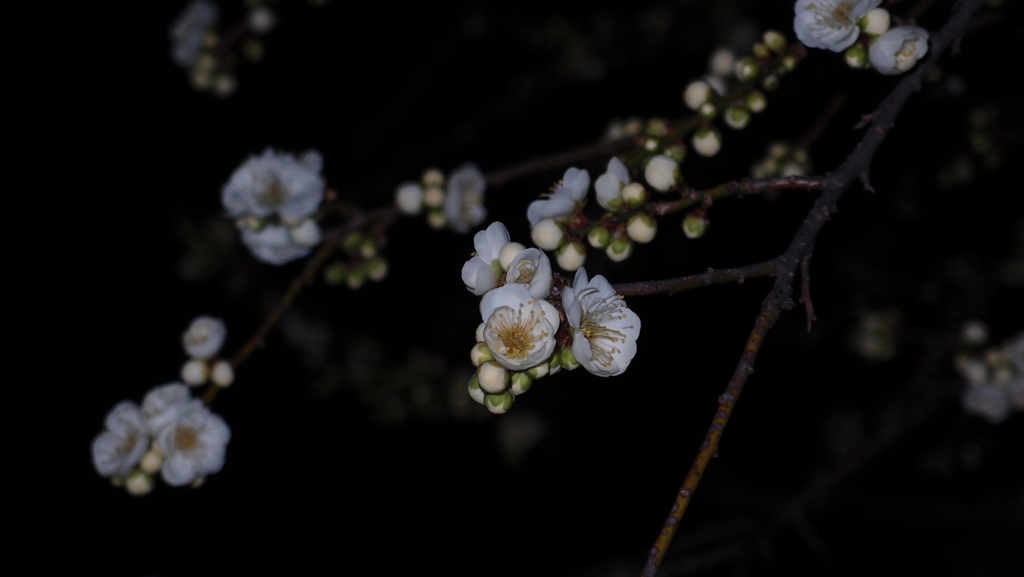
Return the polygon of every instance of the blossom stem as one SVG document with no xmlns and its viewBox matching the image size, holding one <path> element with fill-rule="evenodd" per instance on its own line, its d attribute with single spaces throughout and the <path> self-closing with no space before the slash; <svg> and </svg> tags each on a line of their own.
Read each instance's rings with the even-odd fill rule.
<svg viewBox="0 0 1024 577">
<path fill-rule="evenodd" d="M 817 234 L 836 209 L 837 202 L 853 181 L 866 171 L 876 151 L 883 141 L 905 103 L 920 87 L 925 74 L 967 26 L 970 17 L 983 0 L 965 0 L 955 7 L 949 21 L 931 38 L 931 50 L 928 60 L 907 75 L 879 105 L 878 113 L 858 144 L 838 168 L 824 177 L 825 184 L 823 193 L 811 208 L 787 249 L 777 260 L 779 267 L 774 286 L 766 297 L 732 378 L 719 400 L 719 407 L 668 516 L 649 554 L 641 577 L 654 577 L 662 561 L 695 490 L 712 457 L 716 455 L 721 437 L 740 393 L 753 368 L 753 364 L 764 337 L 784 309 L 792 308 L 791 296 L 797 268 L 813 250 Z"/>
</svg>

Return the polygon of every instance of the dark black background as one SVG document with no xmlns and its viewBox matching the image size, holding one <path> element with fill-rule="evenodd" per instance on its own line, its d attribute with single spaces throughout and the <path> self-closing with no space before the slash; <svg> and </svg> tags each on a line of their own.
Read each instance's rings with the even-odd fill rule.
<svg viewBox="0 0 1024 577">
<path fill-rule="evenodd" d="M 221 315 L 229 325 L 228 352 L 240 346 L 302 265 L 261 266 L 236 244 L 218 274 L 191 283 L 181 279 L 182 227 L 219 217 L 219 188 L 241 161 L 266 147 L 323 152 L 325 177 L 342 197 L 369 208 L 390 202 L 394 186 L 432 165 L 448 170 L 469 159 L 488 171 L 597 140 L 612 117 L 685 115 L 679 94 L 738 22 L 791 32 L 790 2 L 549 3 L 349 6 L 335 0 L 323 8 L 284 1 L 263 62 L 240 66 L 238 92 L 227 100 L 194 92 L 169 58 L 168 26 L 182 7 L 177 3 L 106 5 L 83 14 L 59 63 L 67 123 L 54 137 L 77 151 L 74 161 L 52 175 L 64 191 L 58 273 L 73 280 L 59 302 L 62 350 L 50 363 L 63 380 L 55 447 L 45 471 L 41 538 L 84 546 L 74 565 L 126 576 L 290 572 L 299 574 L 588 575 L 638 574 L 731 374 L 770 281 L 760 280 L 628 301 L 644 322 L 635 363 L 619 378 L 599 379 L 579 370 L 538 382 L 505 416 L 458 418 L 442 412 L 383 422 L 371 402 L 343 383 L 325 386 L 324 371 L 344 370 L 357 343 L 376 342 L 387 350 L 382 366 L 402 364 L 413 347 L 445 359 L 451 371 L 467 366 L 479 302 L 459 283 L 459 269 L 472 250 L 472 237 L 431 231 L 419 220 L 401 220 L 389 240 L 390 277 L 355 292 L 318 283 L 300 297 L 296 311 L 331 328 L 327 360 L 310 368 L 278 332 L 238 373 L 237 383 L 213 405 L 233 429 L 225 467 L 196 491 L 158 485 L 151 495 L 134 499 L 94 474 L 88 448 L 110 407 L 175 378 L 181 362 L 179 334 L 196 314 Z M 687 562 L 726 545 L 735 547 L 707 573 L 863 574 L 884 569 L 939 574 L 1009 575 L 1020 566 L 1024 485 L 1020 470 L 1023 416 L 994 426 L 961 411 L 952 361 L 961 322 L 983 318 L 997 343 L 1024 328 L 1020 287 L 1006 284 L 999 272 L 1023 251 L 1019 184 L 1009 177 L 1020 151 L 1020 90 L 1009 87 L 1005 62 L 992 56 L 1020 49 L 1019 30 L 1005 14 L 962 42 L 963 54 L 941 66 L 964 81 L 965 92 L 951 95 L 939 77 L 912 99 L 872 165 L 873 195 L 855 183 L 815 245 L 812 292 L 819 319 L 810 335 L 800 306 L 785 315 L 769 336 L 723 442 L 684 520 L 662 574 L 681 574 Z M 682 166 L 688 182 L 701 188 L 744 176 L 769 141 L 801 137 L 837 91 L 848 99 L 810 151 L 818 172 L 837 166 L 861 135 L 852 128 L 899 80 L 847 69 L 838 54 L 814 51 L 769 99 L 768 109 L 739 134 L 724 127 L 725 147 L 714 159 L 691 157 Z M 708 236 L 689 242 L 678 232 L 679 216 L 664 219 L 660 236 L 621 266 L 592 254 L 586 268 L 615 282 L 672 277 L 764 260 L 783 251 L 812 199 L 794 191 L 773 199 L 724 200 L 713 208 Z M 903 314 L 897 354 L 890 362 L 870 363 L 851 353 L 845 343 L 862 310 L 891 308 Z M 488 208 L 519 241 L 529 238 L 524 207 L 562 174 L 559 169 L 488 191 Z M 496 422 L 522 410 L 547 423 L 543 440 L 516 465 L 501 457 Z M 985 104 L 1000 114 L 992 136 L 1005 156 L 1001 167 L 988 170 L 968 145 L 971 111 Z M 763 527 L 792 499 L 845 465 L 852 472 L 811 502 L 804 517 L 816 536 L 789 522 L 768 533 Z M 852 421 L 867 440 L 894 430 L 885 448 L 866 460 L 828 450 L 828 432 Z M 977 166 L 974 181 L 945 190 L 936 185 L 938 172 L 966 154 Z M 945 20 L 949 2 L 936 2 L 918 21 L 933 30 Z M 567 65 L 580 50 L 603 68 L 595 77 Z M 37 560 L 45 568 L 71 562 L 61 553 Z M 243 10 L 232 3 L 221 11 L 232 22 Z M 596 179 L 607 158 L 584 165 Z"/>
</svg>

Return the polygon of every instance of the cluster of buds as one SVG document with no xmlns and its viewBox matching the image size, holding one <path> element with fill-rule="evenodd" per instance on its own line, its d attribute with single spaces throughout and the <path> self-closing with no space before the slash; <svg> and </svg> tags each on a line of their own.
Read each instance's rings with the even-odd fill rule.
<svg viewBox="0 0 1024 577">
<path fill-rule="evenodd" d="M 965 349 L 955 358 L 955 368 L 968 384 L 961 397 L 961 404 L 966 413 L 978 416 L 993 424 L 997 424 L 1005 420 L 1015 411 L 1024 411 L 1024 332 L 1000 346 L 984 348 L 988 338 L 988 328 L 979 321 L 970 321 L 962 328 L 962 342 Z"/>
<path fill-rule="evenodd" d="M 356 290 L 363 286 L 367 280 L 374 282 L 380 282 L 386 278 L 388 271 L 388 261 L 379 252 L 383 245 L 383 240 L 373 238 L 358 231 L 352 231 L 342 242 L 341 248 L 347 255 L 347 260 L 336 260 L 324 268 L 324 281 L 333 286 L 345 284 L 352 290 Z"/>
<path fill-rule="evenodd" d="M 768 144 L 766 155 L 756 162 L 751 168 L 751 177 L 758 179 L 763 179 L 776 177 L 805 176 L 811 173 L 812 166 L 806 149 L 794 146 L 782 141 L 778 141 Z"/>
<path fill-rule="evenodd" d="M 486 180 L 483 174 L 475 164 L 465 163 L 450 174 L 447 179 L 441 170 L 434 168 L 425 169 L 418 182 L 409 181 L 399 184 L 395 191 L 395 203 L 399 211 L 408 216 L 416 216 L 425 212 L 427 222 L 431 228 L 440 229 L 447 227 L 461 234 L 468 232 L 483 222 L 487 214 L 484 204 L 486 188 Z"/>
<path fill-rule="evenodd" d="M 182 343 L 184 351 L 189 357 L 182 367 L 180 373 L 181 380 L 194 388 L 210 382 L 219 387 L 228 387 L 233 383 L 234 373 L 230 362 L 217 358 L 226 338 L 226 327 L 222 320 L 211 316 L 200 316 L 193 319 L 188 328 L 182 335 Z"/>
</svg>

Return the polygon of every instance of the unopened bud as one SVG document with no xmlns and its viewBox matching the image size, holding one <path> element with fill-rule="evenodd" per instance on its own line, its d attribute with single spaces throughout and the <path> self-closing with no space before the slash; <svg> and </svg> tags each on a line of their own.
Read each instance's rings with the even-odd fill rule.
<svg viewBox="0 0 1024 577">
<path fill-rule="evenodd" d="M 766 44 L 760 43 L 755 43 L 752 49 L 752 52 L 755 57 L 759 59 L 765 59 L 770 57 L 771 53 L 770 49 Z"/>
<path fill-rule="evenodd" d="M 764 78 L 761 85 L 765 90 L 772 91 L 776 90 L 780 84 L 780 79 L 777 74 L 773 74 Z"/>
<path fill-rule="evenodd" d="M 605 227 L 598 225 L 591 229 L 588 233 L 587 238 L 588 242 L 592 247 L 603 250 L 611 243 L 612 239 L 611 232 Z"/>
<path fill-rule="evenodd" d="M 550 368 L 548 362 L 544 362 L 525 371 L 528 376 L 534 380 L 542 378 L 548 375 L 550 371 Z"/>
<path fill-rule="evenodd" d="M 359 255 L 364 259 L 370 259 L 376 256 L 378 251 L 377 244 L 373 240 L 369 239 L 365 239 L 360 246 L 359 251 Z"/>
<path fill-rule="evenodd" d="M 509 384 L 510 378 L 509 372 L 501 365 L 495 361 L 491 360 L 483 363 L 478 367 L 477 372 L 478 380 L 481 388 L 487 393 L 499 393 L 505 390 Z"/>
<path fill-rule="evenodd" d="M 388 270 L 388 261 L 384 258 L 379 256 L 369 260 L 366 264 L 366 272 L 369 279 L 375 282 L 381 282 L 387 276 Z"/>
<path fill-rule="evenodd" d="M 662 191 L 667 191 L 676 185 L 679 177 L 679 163 L 673 158 L 663 154 L 655 156 L 649 160 L 645 168 L 645 178 L 650 185 L 657 190 Z"/>
<path fill-rule="evenodd" d="M 563 348 L 558 354 L 560 365 L 567 370 L 574 370 L 580 366 L 579 362 L 575 358 L 572 352 L 571 348 Z M 584 337 L 580 333 L 579 337 Z"/>
<path fill-rule="evenodd" d="M 639 243 L 647 243 L 655 238 L 657 231 L 657 224 L 656 220 L 646 213 L 634 214 L 628 221 L 627 226 L 627 232 L 630 238 Z"/>
<path fill-rule="evenodd" d="M 730 106 L 725 112 L 723 116 L 725 123 L 732 128 L 738 130 L 747 126 L 751 118 L 750 113 L 744 108 L 737 106 Z"/>
<path fill-rule="evenodd" d="M 447 219 L 443 211 L 436 210 L 432 210 L 427 212 L 427 223 L 432 229 L 439 230 L 445 227 L 447 223 Z"/>
<path fill-rule="evenodd" d="M 700 154 L 704 156 L 709 157 L 716 155 L 721 149 L 722 139 L 721 134 L 713 127 L 705 127 L 695 131 L 692 141 L 693 148 Z"/>
<path fill-rule="evenodd" d="M 487 394 L 485 398 L 485 405 L 488 410 L 495 414 L 502 414 L 508 411 L 511 407 L 515 398 L 510 391 L 506 391 L 500 394 Z"/>
<path fill-rule="evenodd" d="M 559 266 L 564 270 L 570 272 L 577 270 L 583 265 L 586 259 L 586 249 L 581 241 L 574 239 L 560 247 L 556 253 L 556 259 Z"/>
<path fill-rule="evenodd" d="M 421 180 L 424 187 L 432 188 L 430 187 L 440 188 L 444 183 L 445 179 L 443 171 L 432 167 L 425 170 L 421 176 Z"/>
<path fill-rule="evenodd" d="M 481 343 L 485 342 L 484 335 L 484 330 L 487 323 L 480 323 L 476 330 L 475 336 L 477 343 Z"/>
<path fill-rule="evenodd" d="M 140 463 L 140 468 L 142 471 L 151 475 L 156 473 L 161 469 L 163 462 L 163 456 L 155 447 L 149 450 L 143 457 Z"/>
<path fill-rule="evenodd" d="M 683 95 L 683 100 L 688 107 L 693 110 L 697 110 L 705 103 L 709 100 L 712 94 L 710 87 L 706 82 L 698 80 L 690 83 L 686 88 Z"/>
<path fill-rule="evenodd" d="M 747 95 L 746 102 L 747 108 L 754 113 L 760 113 L 766 108 L 767 100 L 763 92 L 757 90 L 753 90 Z"/>
<path fill-rule="evenodd" d="M 786 54 L 782 56 L 781 62 L 784 70 L 788 72 L 795 70 L 799 62 L 798 58 L 791 54 Z"/>
<path fill-rule="evenodd" d="M 365 270 L 361 267 L 354 267 L 347 273 L 345 281 L 350 290 L 357 290 L 365 284 L 367 278 Z"/>
<path fill-rule="evenodd" d="M 424 202 L 428 207 L 437 208 L 444 204 L 445 196 L 444 190 L 438 187 L 430 187 L 425 190 L 424 195 Z"/>
<path fill-rule="evenodd" d="M 709 59 L 709 67 L 712 73 L 718 76 L 725 77 L 733 72 L 735 65 L 735 56 L 731 50 L 724 47 L 716 49 L 711 55 Z"/>
<path fill-rule="evenodd" d="M 705 103 L 699 107 L 698 111 L 698 115 L 704 120 L 708 121 L 712 120 L 717 116 L 718 110 L 716 106 L 710 103 Z"/>
<path fill-rule="evenodd" d="M 865 69 L 868 65 L 868 53 L 862 45 L 858 44 L 855 44 L 844 52 L 844 57 L 846 62 L 851 68 L 858 69 Z"/>
<path fill-rule="evenodd" d="M 180 375 L 182 381 L 192 386 L 199 386 L 205 383 L 208 377 L 208 371 L 206 362 L 202 360 L 193 359 L 186 362 L 182 367 Z"/>
<path fill-rule="evenodd" d="M 130 474 L 125 483 L 125 487 L 128 493 L 134 496 L 143 496 L 149 494 L 152 490 L 154 485 L 152 476 L 140 470 L 136 470 Z"/>
<path fill-rule="evenodd" d="M 771 50 L 777 53 L 781 52 L 786 48 L 787 42 L 785 35 L 775 30 L 769 30 L 765 31 L 762 38 L 765 45 Z"/>
<path fill-rule="evenodd" d="M 685 159 L 687 147 L 681 143 L 676 143 L 665 148 L 664 153 L 680 163 Z"/>
<path fill-rule="evenodd" d="M 736 62 L 735 69 L 735 74 L 738 80 L 743 81 L 749 80 L 757 77 L 760 72 L 760 68 L 753 58 L 745 57 Z"/>
<path fill-rule="evenodd" d="M 507 271 L 510 264 L 521 251 L 525 250 L 525 246 L 517 242 L 509 242 L 502 247 L 499 253 L 499 260 L 501 268 Z"/>
<path fill-rule="evenodd" d="M 233 366 L 227 360 L 220 360 L 215 363 L 211 372 L 211 380 L 216 386 L 224 388 L 228 387 L 233 384 L 234 376 Z"/>
<path fill-rule="evenodd" d="M 890 14 L 885 8 L 876 8 L 869 11 L 858 23 L 866 34 L 877 35 L 883 34 L 889 30 L 891 22 Z"/>
<path fill-rule="evenodd" d="M 549 375 L 554 375 L 561 371 L 562 368 L 559 353 L 556 351 L 548 361 Z"/>
<path fill-rule="evenodd" d="M 695 211 L 688 214 L 683 220 L 682 225 L 682 229 L 687 238 L 692 239 L 699 238 L 705 234 L 709 226 L 709 221 L 704 214 Z"/>
<path fill-rule="evenodd" d="M 410 216 L 418 215 L 422 210 L 424 198 L 424 191 L 419 185 L 413 182 L 406 182 L 398 186 L 395 193 L 395 203 L 401 213 Z"/>
<path fill-rule="evenodd" d="M 645 203 L 648 197 L 648 193 L 642 184 L 633 182 L 624 187 L 621 192 L 622 198 L 627 207 L 635 208 Z"/>
<path fill-rule="evenodd" d="M 480 387 L 477 374 L 474 374 L 471 378 L 468 385 L 468 391 L 471 398 L 478 403 L 482 405 L 485 403 L 485 393 Z"/>
<path fill-rule="evenodd" d="M 479 342 L 471 349 L 470 356 L 472 364 L 476 367 L 480 366 L 482 363 L 493 360 L 493 356 L 492 352 L 486 343 Z"/>
<path fill-rule="evenodd" d="M 519 395 L 524 393 L 529 390 L 532 385 L 533 379 L 525 372 L 514 372 L 511 379 L 510 390 L 514 395 Z"/>
<path fill-rule="evenodd" d="M 617 237 L 606 250 L 607 255 L 613 262 L 622 262 L 631 256 L 633 249 L 633 242 L 627 237 Z"/>
<path fill-rule="evenodd" d="M 552 218 L 546 218 L 539 221 L 531 230 L 531 238 L 536 246 L 546 251 L 556 250 L 561 244 L 564 238 L 564 232 L 560 226 Z"/>
</svg>

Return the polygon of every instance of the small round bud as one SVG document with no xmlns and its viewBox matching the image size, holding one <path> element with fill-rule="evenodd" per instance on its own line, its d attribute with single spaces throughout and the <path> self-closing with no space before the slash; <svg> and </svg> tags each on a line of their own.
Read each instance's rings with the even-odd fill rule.
<svg viewBox="0 0 1024 577">
<path fill-rule="evenodd" d="M 422 210 L 424 199 L 424 190 L 417 184 L 413 182 L 405 182 L 398 186 L 395 193 L 395 199 L 396 205 L 400 212 L 408 216 L 414 216 L 419 214 Z"/>
<path fill-rule="evenodd" d="M 784 164 L 781 169 L 779 175 L 783 177 L 798 176 L 796 177 L 806 176 L 806 169 L 798 162 L 791 161 Z"/>
<path fill-rule="evenodd" d="M 221 349 L 226 338 L 226 326 L 221 319 L 210 316 L 199 316 L 192 320 L 188 328 L 182 335 L 182 344 L 186 354 L 193 358 L 200 359 L 206 359 L 215 356 Z"/>
<path fill-rule="evenodd" d="M 234 76 L 227 74 L 219 74 L 213 82 L 212 89 L 214 95 L 218 97 L 225 98 L 232 95 L 237 90 L 237 80 Z"/>
<path fill-rule="evenodd" d="M 657 190 L 662 191 L 666 191 L 675 186 L 678 181 L 679 175 L 679 163 L 673 158 L 663 154 L 655 156 L 649 160 L 645 168 L 644 174 L 648 184 Z"/>
<path fill-rule="evenodd" d="M 964 343 L 969 346 L 981 346 L 985 344 L 988 339 L 988 329 L 986 324 L 979 320 L 971 320 L 964 323 L 961 332 L 961 338 Z"/>
<path fill-rule="evenodd" d="M 763 92 L 757 90 L 753 90 L 747 95 L 746 102 L 747 108 L 754 113 L 760 113 L 766 108 L 767 100 Z"/>
<path fill-rule="evenodd" d="M 371 239 L 367 238 L 361 243 L 359 250 L 359 255 L 364 259 L 370 259 L 376 256 L 378 252 L 377 244 Z"/>
<path fill-rule="evenodd" d="M 692 141 L 693 148 L 700 154 L 704 156 L 709 157 L 716 155 L 721 149 L 722 139 L 721 134 L 713 127 L 705 127 L 695 131 Z"/>
<path fill-rule="evenodd" d="M 579 367 L 580 363 L 575 358 L 571 349 L 567 347 L 561 350 L 558 355 L 561 366 L 567 370 L 573 370 Z"/>
<path fill-rule="evenodd" d="M 487 344 L 482 342 L 479 342 L 471 349 L 470 356 L 471 361 L 474 367 L 479 367 L 482 363 L 493 360 L 493 354 Z"/>
<path fill-rule="evenodd" d="M 743 81 L 752 79 L 758 76 L 760 72 L 760 68 L 753 58 L 745 57 L 736 62 L 734 73 L 738 80 Z"/>
<path fill-rule="evenodd" d="M 661 136 L 667 134 L 669 131 L 667 122 L 663 119 L 659 118 L 652 118 L 647 122 L 646 131 L 647 135 L 654 137 Z"/>
<path fill-rule="evenodd" d="M 517 242 L 509 242 L 502 247 L 499 254 L 499 260 L 501 268 L 507 271 L 509 266 L 515 258 L 521 251 L 525 250 L 525 246 Z"/>
<path fill-rule="evenodd" d="M 525 372 L 531 379 L 536 380 L 544 377 L 548 375 L 550 371 L 550 368 L 548 362 L 545 362 L 540 364 L 525 371 Z"/>
<path fill-rule="evenodd" d="M 725 112 L 723 116 L 725 123 L 732 128 L 738 130 L 747 126 L 751 118 L 750 114 L 745 108 L 737 106 L 730 106 Z"/>
<path fill-rule="evenodd" d="M 683 100 L 688 107 L 693 110 L 697 110 L 710 99 L 712 95 L 710 86 L 706 82 L 698 80 L 690 83 L 684 91 Z"/>
<path fill-rule="evenodd" d="M 318 224 L 312 219 L 306 219 L 296 226 L 289 228 L 289 234 L 294 242 L 299 245 L 310 247 L 318 245 L 322 240 L 322 233 Z"/>
<path fill-rule="evenodd" d="M 682 225 L 682 229 L 687 238 L 694 239 L 702 237 L 706 232 L 709 226 L 709 221 L 705 215 L 697 210 L 688 214 L 683 220 Z"/>
<path fill-rule="evenodd" d="M 762 38 L 765 45 L 773 52 L 780 53 L 786 48 L 787 42 L 785 35 L 775 30 L 769 30 L 765 31 Z"/>
<path fill-rule="evenodd" d="M 851 68 L 858 69 L 865 69 L 868 65 L 868 54 L 866 49 L 860 44 L 855 44 L 844 52 L 844 57 L 846 62 Z"/>
<path fill-rule="evenodd" d="M 506 390 L 510 380 L 509 372 L 501 365 L 497 362 L 492 360 L 483 363 L 478 367 L 477 372 L 480 387 L 487 393 L 499 393 Z"/>
<path fill-rule="evenodd" d="M 478 403 L 482 405 L 485 404 L 485 393 L 480 387 L 477 375 L 475 373 L 471 378 L 468 385 L 468 391 L 471 398 Z"/>
<path fill-rule="evenodd" d="M 564 270 L 570 272 L 577 270 L 583 265 L 586 259 L 586 249 L 581 241 L 574 239 L 560 247 L 556 253 L 556 259 L 559 266 Z"/>
<path fill-rule="evenodd" d="M 444 184 L 445 178 L 443 171 L 436 168 L 427 168 L 420 177 L 424 187 L 429 187 L 440 188 Z"/>
<path fill-rule="evenodd" d="M 562 367 L 561 365 L 560 356 L 557 352 L 548 360 L 549 375 L 554 375 L 561 371 Z"/>
<path fill-rule="evenodd" d="M 681 143 L 676 143 L 665 148 L 664 153 L 677 161 L 681 163 L 685 159 L 687 147 Z"/>
<path fill-rule="evenodd" d="M 355 267 L 350 269 L 346 277 L 346 285 L 352 290 L 357 290 L 365 284 L 367 278 L 365 270 L 363 267 Z"/>
<path fill-rule="evenodd" d="M 562 243 L 564 239 L 564 232 L 557 222 L 550 218 L 544 218 L 538 222 L 531 230 L 531 238 L 536 246 L 546 251 L 551 251 L 557 249 Z"/>
<path fill-rule="evenodd" d="M 777 74 L 773 74 L 768 76 L 763 79 L 761 85 L 765 90 L 772 91 L 776 90 L 780 84 L 780 79 Z"/>
<path fill-rule="evenodd" d="M 475 338 L 478 343 L 485 343 L 484 334 L 484 330 L 487 323 L 480 323 L 476 329 Z"/>
<path fill-rule="evenodd" d="M 150 449 L 143 457 L 140 463 L 140 468 L 143 472 L 151 475 L 156 473 L 161 469 L 163 462 L 163 455 L 156 449 L 154 443 L 154 448 Z"/>
<path fill-rule="evenodd" d="M 590 230 L 587 237 L 588 242 L 592 247 L 603 250 L 612 242 L 612 236 L 610 231 L 606 228 L 602 226 L 596 226 Z"/>
<path fill-rule="evenodd" d="M 698 111 L 698 115 L 703 119 L 707 121 L 713 120 L 716 116 L 718 112 L 717 107 L 713 104 L 709 103 L 705 103 L 699 107 Z"/>
<path fill-rule="evenodd" d="M 192 359 L 186 362 L 182 367 L 180 374 L 181 380 L 191 386 L 200 386 L 206 382 L 208 375 L 208 370 L 205 360 Z"/>
<path fill-rule="evenodd" d="M 782 56 L 781 62 L 784 70 L 788 72 L 795 70 L 799 62 L 798 58 L 791 54 L 786 54 Z"/>
<path fill-rule="evenodd" d="M 488 410 L 495 414 L 502 414 L 508 411 L 511 407 L 515 398 L 510 391 L 506 391 L 500 394 L 487 394 L 485 398 L 485 405 Z"/>
<path fill-rule="evenodd" d="M 447 223 L 447 219 L 443 211 L 437 210 L 430 210 L 427 214 L 427 222 L 430 227 L 436 230 L 444 228 Z"/>
<path fill-rule="evenodd" d="M 628 221 L 627 226 L 627 232 L 630 238 L 636 242 L 641 243 L 647 243 L 655 238 L 657 231 L 657 223 L 655 219 L 645 213 L 634 214 Z"/>
<path fill-rule="evenodd" d="M 274 26 L 276 22 L 276 17 L 272 10 L 264 6 L 254 7 L 249 13 L 248 18 L 248 26 L 255 34 L 263 34 L 269 32 Z"/>
<path fill-rule="evenodd" d="M 346 273 L 346 267 L 342 262 L 336 261 L 325 267 L 323 275 L 326 283 L 332 286 L 337 286 L 344 282 Z"/>
<path fill-rule="evenodd" d="M 524 393 L 529 390 L 532 385 L 533 379 L 525 372 L 514 372 L 511 379 L 510 390 L 514 395 L 519 395 Z"/>
<path fill-rule="evenodd" d="M 211 381 L 217 386 L 223 388 L 229 387 L 233 383 L 234 377 L 234 373 L 232 365 L 227 360 L 220 360 L 215 363 L 211 372 Z"/>
<path fill-rule="evenodd" d="M 755 43 L 752 49 L 752 52 L 755 57 L 759 59 L 765 59 L 771 57 L 771 51 L 767 45 L 762 43 Z"/>
<path fill-rule="evenodd" d="M 350 254 L 356 254 L 361 248 L 364 238 L 362 234 L 358 231 L 353 231 L 347 234 L 342 243 L 342 247 L 344 251 Z"/>
<path fill-rule="evenodd" d="M 425 190 L 424 195 L 424 203 L 427 207 L 436 208 L 440 207 L 444 204 L 445 196 L 444 190 L 438 187 L 430 187 Z"/>
<path fill-rule="evenodd" d="M 642 205 L 647 200 L 648 194 L 645 188 L 639 183 L 634 182 L 624 187 L 621 192 L 622 198 L 626 205 L 631 208 L 635 208 Z"/>
<path fill-rule="evenodd" d="M 631 256 L 633 249 L 633 243 L 628 237 L 617 237 L 606 250 L 607 255 L 613 262 L 622 262 Z"/>
<path fill-rule="evenodd" d="M 143 496 L 149 494 L 152 490 L 154 486 L 152 476 L 140 470 L 136 470 L 128 477 L 125 483 L 125 487 L 128 493 L 133 496 Z"/>
<path fill-rule="evenodd" d="M 721 46 L 713 51 L 709 59 L 709 68 L 713 74 L 721 77 L 725 77 L 733 73 L 735 66 L 735 54 L 729 49 Z"/>
<path fill-rule="evenodd" d="M 890 13 L 885 8 L 876 8 L 869 11 L 859 22 L 864 33 L 877 36 L 883 34 L 889 30 L 891 23 Z"/>
<path fill-rule="evenodd" d="M 389 269 L 387 260 L 380 256 L 373 258 L 366 263 L 366 271 L 368 278 L 374 282 L 380 282 L 386 278 Z"/>
</svg>

